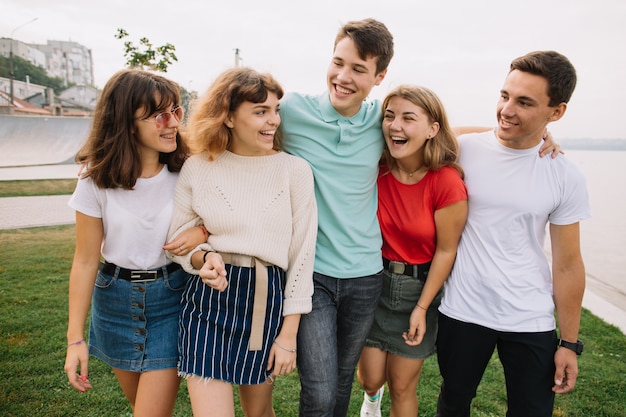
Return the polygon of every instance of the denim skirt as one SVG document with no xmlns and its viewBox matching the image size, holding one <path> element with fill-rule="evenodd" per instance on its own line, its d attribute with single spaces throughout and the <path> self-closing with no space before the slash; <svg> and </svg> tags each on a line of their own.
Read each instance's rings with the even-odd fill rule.
<svg viewBox="0 0 626 417">
<path fill-rule="evenodd" d="M 89 335 L 89 352 L 114 368 L 135 372 L 141 372 L 171 368 L 176 368 L 178 358 L 177 343 L 178 321 L 182 293 L 190 275 L 181 268 L 151 282 L 136 283 L 119 278 L 115 275 L 109 275 L 98 272 L 93 295 Z"/>
<path fill-rule="evenodd" d="M 267 368 L 270 349 L 282 325 L 284 272 L 281 268 L 272 265 L 267 267 L 268 285 L 264 323 L 262 349 L 257 351 L 249 351 L 255 284 L 255 268 L 239 267 L 226 264 L 228 285 L 223 292 L 215 290 L 203 283 L 199 276 L 191 276 L 183 295 L 183 306 L 180 317 L 179 337 L 180 351 L 179 375 L 186 377 L 193 375 L 208 379 L 215 379 L 238 385 L 250 385 L 264 383 L 272 373 Z"/>
<path fill-rule="evenodd" d="M 443 289 L 438 293 L 428 309 L 426 319 L 426 333 L 422 342 L 416 346 L 408 346 L 401 335 L 408 330 L 410 316 L 421 294 L 425 282 L 410 275 L 396 274 L 384 269 L 383 274 L 383 288 L 380 300 L 375 314 L 375 318 L 366 342 L 366 346 L 373 347 L 404 357 L 415 359 L 425 359 L 435 353 L 435 346 L 438 327 L 438 310 L 443 293 Z"/>
</svg>

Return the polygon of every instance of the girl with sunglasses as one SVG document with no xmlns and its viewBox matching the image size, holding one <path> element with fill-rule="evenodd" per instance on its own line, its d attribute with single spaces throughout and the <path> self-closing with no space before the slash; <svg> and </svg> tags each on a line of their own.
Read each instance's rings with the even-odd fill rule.
<svg viewBox="0 0 626 417">
<path fill-rule="evenodd" d="M 189 152 L 180 137 L 179 129 L 183 114 L 179 87 L 173 82 L 153 73 L 137 70 L 121 70 L 106 83 L 96 106 L 91 133 L 75 159 L 84 166 L 69 204 L 76 210 L 76 246 L 69 284 L 69 314 L 65 368 L 70 384 L 81 392 L 92 388 L 88 378 L 89 353 L 94 355 L 112 367 L 120 385 L 132 408 L 134 416 L 172 416 L 180 380 L 177 374 L 177 333 L 181 294 L 189 275 L 175 263 L 169 263 L 165 255 L 166 249 L 182 255 L 206 239 L 206 230 L 200 227 L 189 228 L 187 233 L 166 244 L 166 238 L 172 216 L 174 191 L 179 172 Z M 91 315 L 88 344 L 83 332 L 91 304 Z"/>
<path fill-rule="evenodd" d="M 189 137 L 193 155 L 184 163 L 176 189 L 175 208 L 169 236 L 174 236 L 196 224 L 203 223 L 209 231 L 208 242 L 200 245 L 184 257 L 172 252 L 172 258 L 193 275 L 184 290 L 179 335 L 180 353 L 179 373 L 186 377 L 194 416 L 234 416 L 233 385 L 238 385 L 241 405 L 246 416 L 273 417 L 272 392 L 274 378 L 295 370 L 297 353 L 296 338 L 301 315 L 311 311 L 313 288 L 312 274 L 317 230 L 317 212 L 312 171 L 307 162 L 279 150 L 278 128 L 280 124 L 279 103 L 284 91 L 272 76 L 244 68 L 235 68 L 221 74 L 194 108 L 189 124 Z"/>
</svg>

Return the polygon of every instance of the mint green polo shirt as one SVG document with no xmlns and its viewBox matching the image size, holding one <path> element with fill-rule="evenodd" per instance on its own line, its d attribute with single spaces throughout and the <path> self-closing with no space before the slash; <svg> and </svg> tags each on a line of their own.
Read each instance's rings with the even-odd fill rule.
<svg viewBox="0 0 626 417">
<path fill-rule="evenodd" d="M 365 101 L 357 114 L 351 117 L 343 117 L 332 106 L 328 93 L 317 96 L 288 93 L 281 101 L 280 109 L 283 150 L 308 161 L 314 174 L 316 199 L 318 208 L 318 234 L 316 248 L 315 272 L 337 278 L 351 278 L 375 274 L 382 270 L 381 246 L 382 239 L 377 219 L 377 190 L 376 185 L 379 161 L 384 147 L 381 125 L 382 115 L 380 101 Z"/>
</svg>

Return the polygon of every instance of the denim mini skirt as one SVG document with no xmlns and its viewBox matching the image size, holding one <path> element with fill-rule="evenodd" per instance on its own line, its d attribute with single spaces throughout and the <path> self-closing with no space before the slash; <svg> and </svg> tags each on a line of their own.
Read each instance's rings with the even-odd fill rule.
<svg viewBox="0 0 626 417">
<path fill-rule="evenodd" d="M 435 346 L 438 327 L 438 310 L 443 294 L 443 289 L 438 293 L 428 309 L 426 319 L 427 330 L 422 342 L 416 346 L 408 346 L 401 335 L 408 330 L 410 316 L 421 294 L 425 282 L 410 275 L 396 274 L 384 269 L 383 274 L 383 288 L 380 300 L 375 314 L 375 318 L 366 342 L 366 346 L 373 347 L 404 357 L 415 359 L 425 359 L 435 353 Z"/>
<path fill-rule="evenodd" d="M 89 337 L 89 352 L 112 367 L 126 371 L 141 372 L 171 368 L 176 368 L 178 360 L 177 340 L 179 315 L 181 307 L 181 296 L 190 275 L 181 268 L 171 273 L 164 273 L 164 277 L 148 282 L 132 282 L 98 271 L 92 301 Z"/>
</svg>

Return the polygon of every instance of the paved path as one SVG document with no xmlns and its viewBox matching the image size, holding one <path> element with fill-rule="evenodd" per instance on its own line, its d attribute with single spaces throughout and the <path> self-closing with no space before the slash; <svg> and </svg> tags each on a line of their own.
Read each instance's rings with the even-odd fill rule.
<svg viewBox="0 0 626 417">
<path fill-rule="evenodd" d="M 45 226 L 71 224 L 75 224 L 75 212 L 67 205 L 70 195 L 54 196 L 12 197 L 0 198 L 0 229 L 10 229 Z M 62 179 L 77 178 L 78 166 L 74 164 L 66 165 L 46 165 L 19 167 L 0 167 L 0 181 L 15 180 Z"/>
<path fill-rule="evenodd" d="M 4 198 L 0 198 L 0 229 L 10 229 L 69 224 L 75 224 L 75 211 L 68 206 L 69 195 L 61 195 L 59 196 L 10 197 Z"/>
<path fill-rule="evenodd" d="M 0 229 L 9 229 L 68 224 L 75 224 L 75 212 L 67 205 L 70 195 L 62 195 L 60 196 L 28 197 L 18 197 L 0 198 Z M 588 269 L 587 286 L 583 301 L 583 306 L 605 321 L 618 327 L 626 335 L 626 296 L 612 287 L 607 288 L 606 284 L 596 277 Z M 55 166 L 11 168 L 0 168 L 0 180 L 66 178 L 75 178 L 78 171 L 76 165 L 59 165 Z"/>
</svg>

